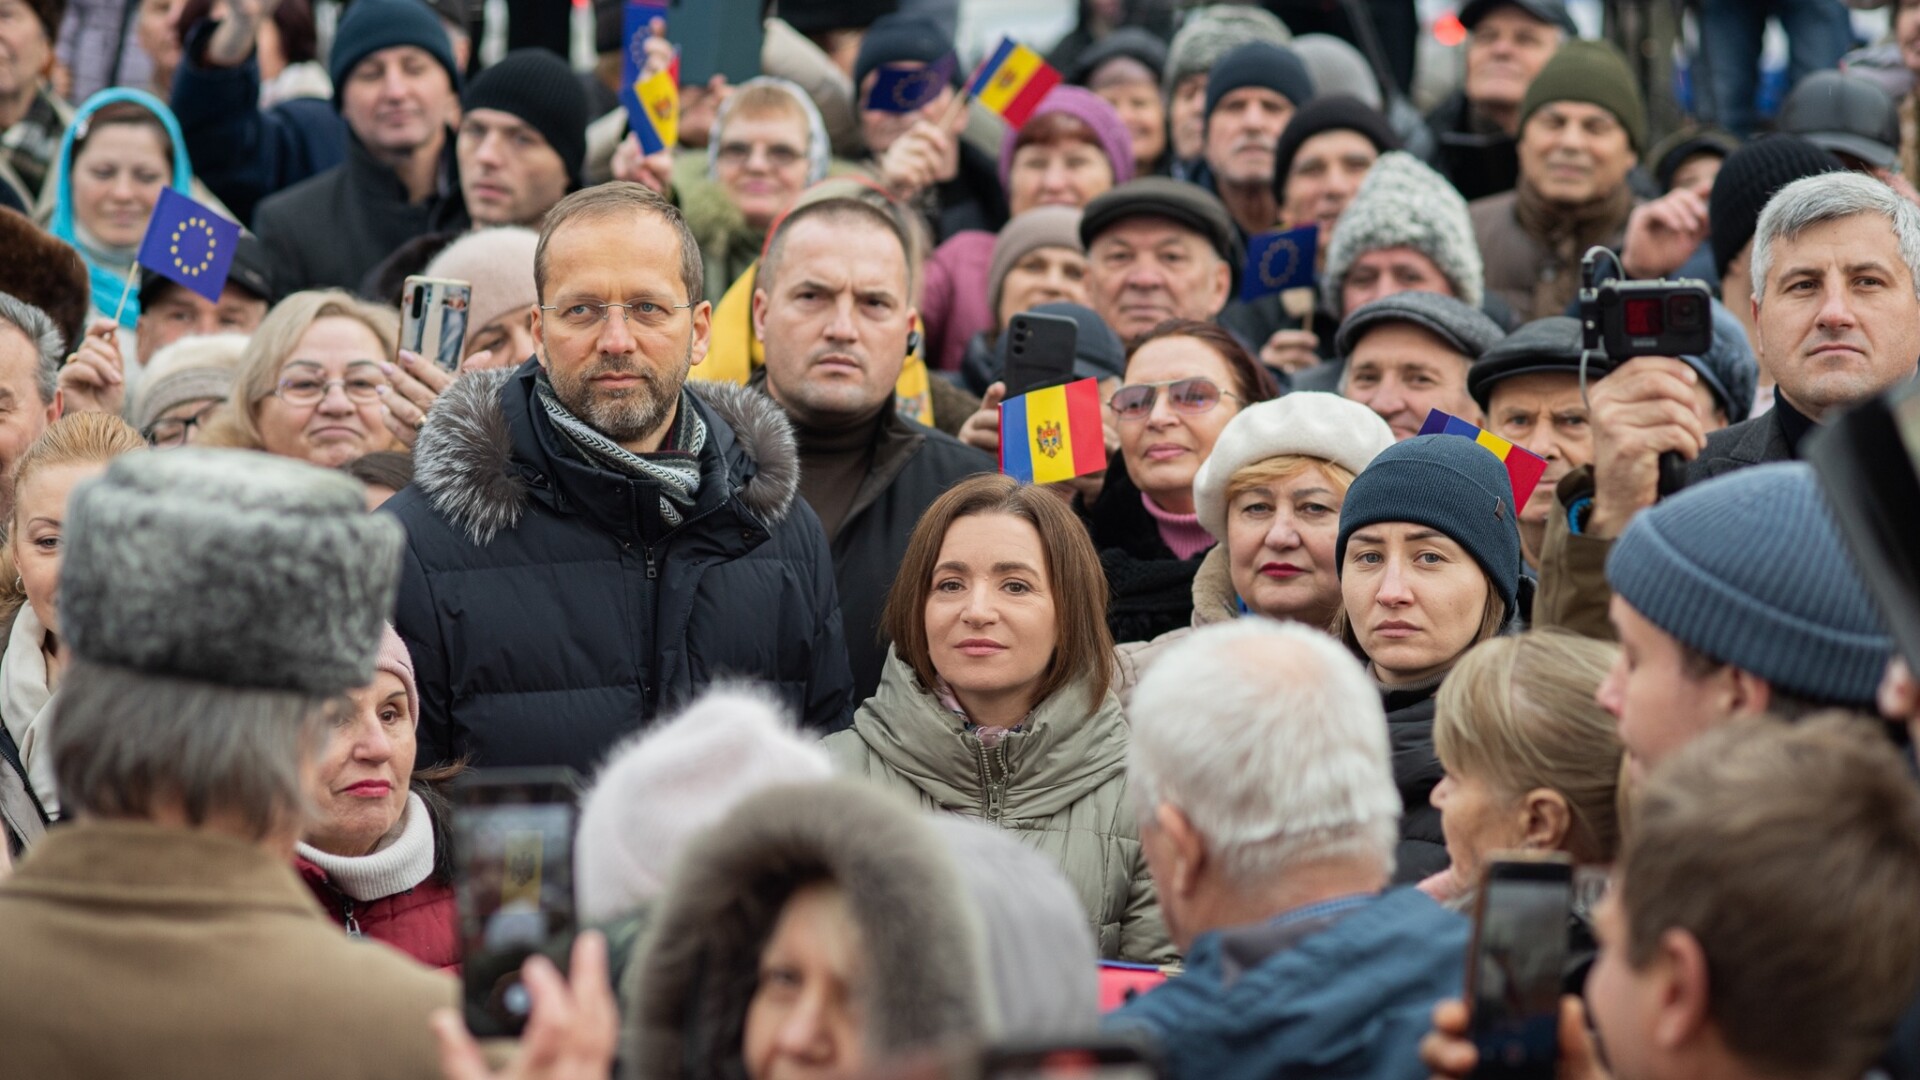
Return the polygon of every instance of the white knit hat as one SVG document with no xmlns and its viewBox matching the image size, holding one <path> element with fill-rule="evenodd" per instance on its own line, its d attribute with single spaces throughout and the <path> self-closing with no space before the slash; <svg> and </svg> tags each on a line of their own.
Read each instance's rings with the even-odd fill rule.
<svg viewBox="0 0 1920 1080">
<path fill-rule="evenodd" d="M 694 835 L 721 820 L 740 801 L 766 787 L 828 779 L 832 773 L 829 756 L 817 742 L 801 736 L 776 700 L 748 686 L 717 686 L 704 693 L 675 718 L 656 725 L 614 749 L 583 800 L 575 847 L 576 899 L 582 921 L 601 921 L 622 916 L 664 891 L 672 867 Z"/>
<path fill-rule="evenodd" d="M 426 267 L 425 276 L 468 281 L 473 286 L 469 301 L 468 338 L 494 320 L 537 303 L 533 272 L 538 233 L 520 226 L 501 226 L 471 232 L 444 248 Z M 515 364 L 526 357 L 512 357 Z"/>
<path fill-rule="evenodd" d="M 1326 310 L 1341 314 L 1341 290 L 1354 261 L 1370 251 L 1409 246 L 1427 256 L 1450 282 L 1457 297 L 1470 306 L 1479 307 L 1484 297 L 1484 266 L 1465 199 L 1446 179 L 1408 152 L 1394 151 L 1382 154 L 1364 178 L 1351 203 L 1344 209 L 1327 242 L 1325 270 L 1321 277 L 1322 302 Z"/>
<path fill-rule="evenodd" d="M 1394 435 L 1384 420 L 1367 407 L 1331 393 L 1299 391 L 1245 408 L 1227 424 L 1196 476 L 1193 489 L 1199 523 L 1220 542 L 1226 539 L 1228 490 L 1232 477 L 1246 466 L 1278 456 L 1299 455 L 1334 463 L 1358 476 L 1378 453 L 1394 443 Z"/>
</svg>

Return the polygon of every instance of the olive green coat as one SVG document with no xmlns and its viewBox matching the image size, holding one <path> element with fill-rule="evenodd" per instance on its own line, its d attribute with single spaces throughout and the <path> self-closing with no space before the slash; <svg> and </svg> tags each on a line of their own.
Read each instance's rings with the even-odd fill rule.
<svg viewBox="0 0 1920 1080">
<path fill-rule="evenodd" d="M 824 743 L 842 774 L 867 778 L 926 807 L 978 818 L 1008 830 L 1019 840 L 1056 861 L 1088 911 L 1103 958 L 1163 964 L 1177 958 L 1164 927 L 1139 843 L 1134 810 L 1127 797 L 1126 762 L 1128 730 L 1118 699 L 1110 692 L 1092 709 L 1085 686 L 1073 683 L 1041 704 L 1020 728 L 989 749 L 920 684 L 910 667 L 891 651 L 878 690 L 857 712 L 852 729 L 829 736 Z"/>
</svg>

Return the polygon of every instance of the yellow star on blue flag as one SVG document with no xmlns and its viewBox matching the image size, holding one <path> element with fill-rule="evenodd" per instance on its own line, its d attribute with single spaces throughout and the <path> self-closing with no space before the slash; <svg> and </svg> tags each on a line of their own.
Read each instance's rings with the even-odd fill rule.
<svg viewBox="0 0 1920 1080">
<path fill-rule="evenodd" d="M 172 188 L 163 188 L 155 205 L 137 259 L 140 267 L 160 274 L 215 303 L 220 299 L 241 231 L 241 227 Z"/>
<path fill-rule="evenodd" d="M 1262 233 L 1249 239 L 1247 262 L 1241 277 L 1240 300 L 1247 301 L 1290 289 L 1310 286 L 1314 283 L 1318 225 L 1309 225 L 1297 229 Z"/>
<path fill-rule="evenodd" d="M 865 109 L 895 113 L 911 113 L 923 108 L 935 100 L 950 83 L 957 66 L 957 59 L 951 52 L 933 63 L 916 68 L 893 64 L 883 65 L 877 70 L 875 81 L 868 93 L 864 105 Z"/>
</svg>

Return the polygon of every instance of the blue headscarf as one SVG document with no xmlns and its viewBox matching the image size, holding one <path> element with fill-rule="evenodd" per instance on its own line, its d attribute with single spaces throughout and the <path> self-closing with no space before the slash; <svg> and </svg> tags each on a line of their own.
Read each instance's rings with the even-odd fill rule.
<svg viewBox="0 0 1920 1080">
<path fill-rule="evenodd" d="M 179 122 L 166 104 L 143 90 L 113 87 L 94 94 L 79 109 L 64 133 L 54 176 L 56 198 L 48 231 L 80 252 L 90 271 L 92 308 L 109 317 L 117 309 L 121 309 L 121 326 L 131 329 L 137 321 L 140 309 L 137 284 L 122 306 L 123 292 L 127 291 L 126 269 L 103 267 L 77 236 L 72 200 L 71 174 L 73 149 L 77 133 L 85 128 L 90 117 L 103 107 L 120 102 L 133 102 L 154 114 L 167 131 L 174 156 L 172 187 L 183 194 L 190 194 L 192 173 Z"/>
</svg>

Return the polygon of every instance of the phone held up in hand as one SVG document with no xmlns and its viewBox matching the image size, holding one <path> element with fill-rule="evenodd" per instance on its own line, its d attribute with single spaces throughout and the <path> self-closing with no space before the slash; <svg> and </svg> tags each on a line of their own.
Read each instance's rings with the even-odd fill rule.
<svg viewBox="0 0 1920 1080">
<path fill-rule="evenodd" d="M 1471 1008 L 1470 1036 L 1480 1055 L 1475 1080 L 1553 1080 L 1557 1068 L 1560 1000 L 1569 945 L 1569 922 L 1573 899 L 1573 866 L 1566 855 L 1506 852 L 1489 861 L 1476 902 L 1466 972 L 1466 996 Z"/>
<path fill-rule="evenodd" d="M 464 1012 L 468 1027 L 478 1038 L 519 1036 L 529 1016 L 532 1003 L 520 977 L 522 964 L 537 951 L 565 969 L 575 931 L 573 848 L 577 814 L 577 778 L 566 768 L 479 769 L 453 781 L 452 852 L 463 956 Z"/>
<path fill-rule="evenodd" d="M 448 372 L 459 371 L 469 319 L 472 285 L 465 281 L 417 276 L 408 276 L 404 281 L 401 306 L 402 320 L 399 348 L 412 352 Z"/>
</svg>

